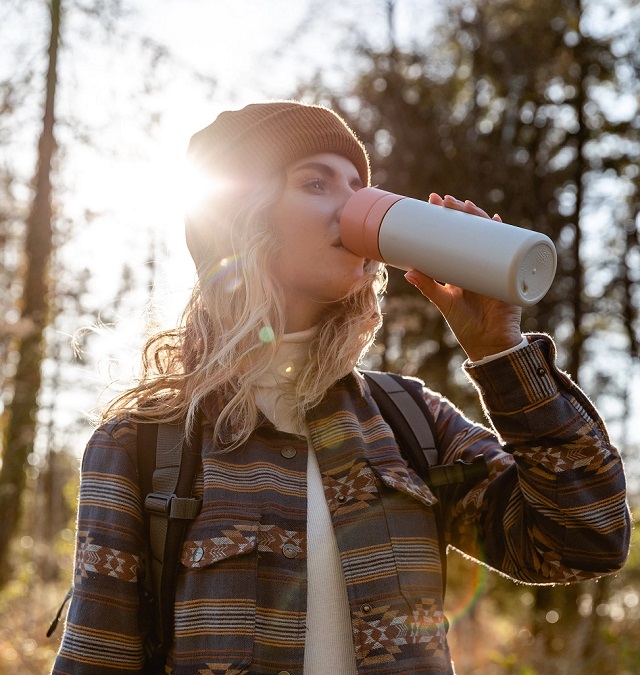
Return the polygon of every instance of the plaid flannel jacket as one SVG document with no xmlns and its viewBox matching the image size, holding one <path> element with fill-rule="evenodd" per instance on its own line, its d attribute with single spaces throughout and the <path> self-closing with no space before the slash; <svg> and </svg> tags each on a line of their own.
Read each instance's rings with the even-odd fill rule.
<svg viewBox="0 0 640 675">
<path fill-rule="evenodd" d="M 449 402 L 425 388 L 423 393 L 434 417 L 441 460 L 446 463 L 484 453 L 491 475 L 477 484 L 460 486 L 441 495 L 447 543 L 513 578 L 530 583 L 568 583 L 617 571 L 626 559 L 630 528 L 622 464 L 592 403 L 555 365 L 554 345 L 546 336 L 530 336 L 530 345 L 496 361 L 468 369 L 497 435 L 465 419 Z M 281 433 L 264 421 L 241 450 L 227 454 L 215 454 L 210 425 L 205 426 L 202 449 L 203 465 L 198 488 L 203 494 L 203 510 L 190 527 L 183 545 L 175 606 L 175 640 L 166 671 L 176 675 L 299 674 L 303 672 L 306 596 L 306 439 Z M 360 376 L 356 372 L 337 383 L 308 418 L 311 441 L 318 459 L 346 582 L 358 674 L 452 673 L 443 608 L 442 581 L 432 492 L 401 458 L 396 443 Z M 99 428 L 90 440 L 83 461 L 79 509 L 74 590 L 62 644 L 52 673 L 96 675 L 142 671 L 143 655 L 139 601 L 145 546 L 136 460 L 136 425 L 124 418 Z"/>
</svg>

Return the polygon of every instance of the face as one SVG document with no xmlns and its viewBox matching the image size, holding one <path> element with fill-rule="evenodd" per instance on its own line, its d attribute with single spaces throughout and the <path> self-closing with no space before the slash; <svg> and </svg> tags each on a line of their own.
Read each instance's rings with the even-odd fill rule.
<svg viewBox="0 0 640 675">
<path fill-rule="evenodd" d="M 339 222 L 343 208 L 350 196 L 363 186 L 354 164 L 338 154 L 322 153 L 307 157 L 287 167 L 284 191 L 272 211 L 272 226 L 280 245 L 272 273 L 284 290 L 287 308 L 287 332 L 302 330 L 316 324 L 326 306 L 341 299 L 364 274 L 365 260 L 344 248 L 340 242 Z"/>
</svg>

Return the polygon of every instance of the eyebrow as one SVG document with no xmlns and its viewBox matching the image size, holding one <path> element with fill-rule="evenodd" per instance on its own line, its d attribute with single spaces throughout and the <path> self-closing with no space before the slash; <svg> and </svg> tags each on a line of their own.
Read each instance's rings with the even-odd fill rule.
<svg viewBox="0 0 640 675">
<path fill-rule="evenodd" d="M 297 173 L 306 170 L 316 170 L 331 178 L 336 178 L 337 172 L 332 167 L 322 162 L 308 162 L 294 169 L 292 173 Z M 361 187 L 364 186 L 359 176 L 355 175 L 349 182 L 351 184 L 356 184 Z"/>
</svg>

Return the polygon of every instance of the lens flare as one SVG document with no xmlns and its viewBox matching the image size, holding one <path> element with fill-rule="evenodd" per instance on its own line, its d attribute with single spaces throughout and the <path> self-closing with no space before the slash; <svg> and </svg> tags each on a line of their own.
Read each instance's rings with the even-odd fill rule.
<svg viewBox="0 0 640 675">
<path fill-rule="evenodd" d="M 465 561 L 463 569 L 465 574 L 460 574 L 456 581 L 455 585 L 451 584 L 452 588 L 447 591 L 447 596 L 445 606 L 445 611 L 450 624 L 453 625 L 469 613 L 482 595 L 486 586 L 487 579 L 489 571 L 486 566 L 473 562 Z"/>
<path fill-rule="evenodd" d="M 258 336 L 260 340 L 264 343 L 271 343 L 275 341 L 275 334 L 273 330 L 270 326 L 263 326 L 259 331 Z"/>
<path fill-rule="evenodd" d="M 242 255 L 233 255 L 216 261 L 212 261 L 202 269 L 200 270 L 201 278 L 205 283 L 226 283 L 226 288 L 228 292 L 235 292 L 242 284 L 242 277 L 241 273 L 242 265 Z"/>
</svg>

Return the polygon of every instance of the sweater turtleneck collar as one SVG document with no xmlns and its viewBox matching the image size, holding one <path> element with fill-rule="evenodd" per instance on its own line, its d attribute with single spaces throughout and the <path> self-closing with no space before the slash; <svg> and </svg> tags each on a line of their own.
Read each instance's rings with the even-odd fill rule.
<svg viewBox="0 0 640 675">
<path fill-rule="evenodd" d="M 270 368 L 257 382 L 258 387 L 279 387 L 285 384 L 293 382 L 309 360 L 309 346 L 318 330 L 318 326 L 302 331 L 285 334 L 277 350 Z"/>
</svg>

